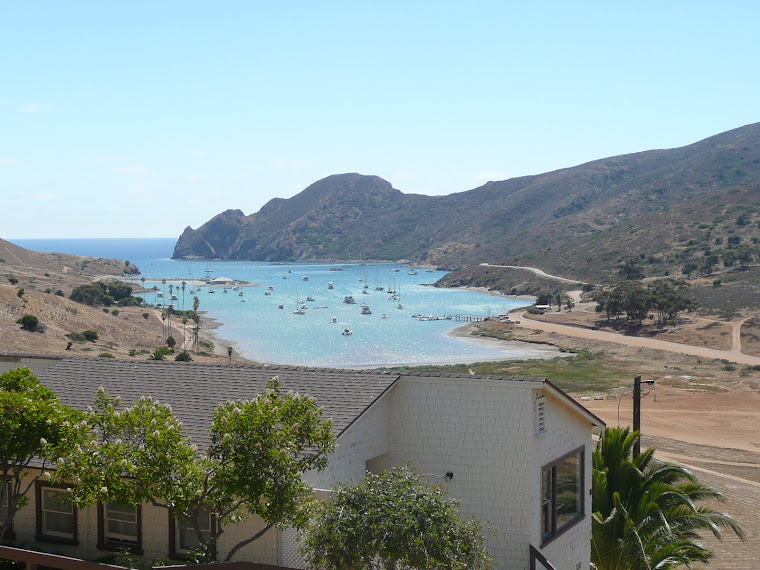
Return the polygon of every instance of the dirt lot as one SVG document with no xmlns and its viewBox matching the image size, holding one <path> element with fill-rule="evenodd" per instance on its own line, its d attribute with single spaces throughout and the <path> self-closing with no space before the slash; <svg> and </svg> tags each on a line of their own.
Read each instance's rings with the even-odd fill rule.
<svg viewBox="0 0 760 570">
<path fill-rule="evenodd" d="M 701 481 L 717 488 L 724 494 L 726 501 L 711 506 L 730 514 L 738 520 L 747 535 L 747 542 L 742 542 L 732 535 L 727 535 L 722 543 L 709 536 L 705 541 L 717 555 L 708 568 L 754 570 L 760 567 L 760 394 L 739 389 L 722 392 L 695 392 L 664 386 L 660 386 L 642 399 L 642 422 L 643 444 L 657 449 L 655 457 L 683 464 L 695 473 Z M 618 425 L 618 400 L 591 401 L 581 402 L 611 426 Z M 620 425 L 629 425 L 632 421 L 632 401 L 625 396 L 620 403 Z"/>
</svg>

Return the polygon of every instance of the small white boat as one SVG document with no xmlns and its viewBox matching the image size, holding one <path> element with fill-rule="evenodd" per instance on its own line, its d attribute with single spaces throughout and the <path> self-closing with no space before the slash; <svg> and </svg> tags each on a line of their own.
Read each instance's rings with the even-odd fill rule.
<svg viewBox="0 0 760 570">
<path fill-rule="evenodd" d="M 241 302 L 245 302 L 244 303 L 248 301 L 244 298 L 243 299 L 242 297 Z"/>
<path fill-rule="evenodd" d="M 345 328 L 342 333 L 343 336 L 348 336 L 352 334 L 352 329 Z"/>
<path fill-rule="evenodd" d="M 302 278 L 302 281 L 309 281 L 309 280 L 308 276 L 304 275 Z"/>
<path fill-rule="evenodd" d="M 214 289 L 211 289 L 211 287 L 208 291 L 208 293 L 215 293 Z"/>
<path fill-rule="evenodd" d="M 240 296 L 242 297 L 244 293 L 243 293 L 242 289 L 239 293 L 239 297 Z"/>
<path fill-rule="evenodd" d="M 264 291 L 264 295 L 268 296 L 271 295 L 271 290 L 267 289 Z"/>
<path fill-rule="evenodd" d="M 286 275 L 282 275 L 282 279 L 284 280 L 288 278 L 287 277 Z"/>
<path fill-rule="evenodd" d="M 411 268 L 408 271 L 408 275 L 418 275 L 418 273 L 415 269 Z"/>
<path fill-rule="evenodd" d="M 328 284 L 327 288 L 330 289 L 334 289 L 334 287 L 333 282 L 328 282 Z"/>
<path fill-rule="evenodd" d="M 372 314 L 372 312 L 370 308 L 365 304 L 363 304 L 362 307 L 361 314 L 364 315 L 368 315 Z"/>
<path fill-rule="evenodd" d="M 354 299 L 352 295 L 348 295 L 344 297 L 343 303 L 348 304 L 355 304 L 356 301 Z"/>
<path fill-rule="evenodd" d="M 293 311 L 293 314 L 298 315 L 305 315 L 305 311 L 302 309 L 297 309 Z"/>
<path fill-rule="evenodd" d="M 284 305 L 283 304 L 279 304 L 278 307 L 278 309 L 284 309 Z"/>
<path fill-rule="evenodd" d="M 311 302 L 315 301 L 315 298 L 312 296 L 307 296 L 307 301 Z"/>
<path fill-rule="evenodd" d="M 397 308 L 399 309 L 403 309 L 403 307 L 401 303 L 398 303 L 398 304 Z"/>
<path fill-rule="evenodd" d="M 276 288 L 272 285 L 269 285 L 267 288 L 267 290 L 272 291 Z"/>
<path fill-rule="evenodd" d="M 366 295 L 370 294 L 369 293 L 369 291 L 365 290 L 363 290 L 362 293 Z"/>
<path fill-rule="evenodd" d="M 333 316 L 331 321 L 332 323 L 336 323 L 338 320 L 339 319 L 335 316 Z"/>
<path fill-rule="evenodd" d="M 387 318 L 387 317 L 386 313 L 382 313 L 382 317 L 380 318 L 385 319 Z"/>
</svg>

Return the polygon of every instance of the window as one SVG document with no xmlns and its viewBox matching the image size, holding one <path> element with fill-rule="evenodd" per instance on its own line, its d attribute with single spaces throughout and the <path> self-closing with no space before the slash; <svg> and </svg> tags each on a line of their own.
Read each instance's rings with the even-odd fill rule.
<svg viewBox="0 0 760 570">
<path fill-rule="evenodd" d="M 584 448 L 582 447 L 545 466 L 542 470 L 541 479 L 541 524 L 543 544 L 547 543 L 582 519 L 584 515 L 584 498 L 583 494 L 584 484 Z"/>
<path fill-rule="evenodd" d="M 9 483 L 6 485 L 0 485 L 0 528 L 10 516 L 10 507 L 11 484 Z M 12 524 L 7 530 L 4 536 L 0 537 L 0 538 L 11 539 L 15 538 L 13 531 Z"/>
<path fill-rule="evenodd" d="M 106 550 L 117 550 L 126 549 L 138 555 L 141 551 L 141 509 L 116 503 L 104 503 L 98 505 L 98 548 Z"/>
<path fill-rule="evenodd" d="M 176 520 L 172 513 L 170 516 L 170 557 L 183 557 L 195 550 L 200 546 L 194 526 L 190 521 L 184 521 Z M 213 531 L 213 522 L 210 513 L 204 512 L 198 516 L 198 523 L 204 538 L 208 539 Z"/>
<path fill-rule="evenodd" d="M 54 487 L 38 482 L 36 488 L 37 520 L 37 540 L 77 544 L 77 511 L 72 502 L 70 489 Z"/>
</svg>

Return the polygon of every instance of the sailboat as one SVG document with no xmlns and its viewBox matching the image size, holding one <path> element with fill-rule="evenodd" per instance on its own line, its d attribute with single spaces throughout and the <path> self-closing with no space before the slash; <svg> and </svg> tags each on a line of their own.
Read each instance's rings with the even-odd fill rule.
<svg viewBox="0 0 760 570">
<path fill-rule="evenodd" d="M 302 305 L 301 304 L 297 293 L 296 308 L 293 312 L 293 314 L 298 315 L 305 315 L 305 312 Z"/>
</svg>

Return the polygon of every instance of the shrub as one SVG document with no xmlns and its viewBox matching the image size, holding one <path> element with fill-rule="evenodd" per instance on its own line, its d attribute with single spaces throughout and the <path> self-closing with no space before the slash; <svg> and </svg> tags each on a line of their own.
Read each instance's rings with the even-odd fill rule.
<svg viewBox="0 0 760 570">
<path fill-rule="evenodd" d="M 722 286 L 722 283 L 720 279 L 717 279 L 713 281 L 712 285 L 714 288 L 718 288 Z"/>
<path fill-rule="evenodd" d="M 17 297 L 22 298 L 25 292 L 24 288 L 20 288 L 17 292 Z"/>
<path fill-rule="evenodd" d="M 113 316 L 118 316 L 119 312 L 120 311 L 116 309 L 114 309 L 110 311 Z"/>
<path fill-rule="evenodd" d="M 8 281 L 13 285 L 15 285 L 18 283 L 18 279 L 13 276 L 9 276 L 11 277 L 8 277 Z"/>
<path fill-rule="evenodd" d="M 63 291 L 59 289 L 55 293 L 56 296 L 64 297 L 65 296 Z"/>
<path fill-rule="evenodd" d="M 171 348 L 174 348 L 176 345 L 176 339 L 172 336 L 171 335 L 167 337 L 166 342 L 167 346 Z"/>
<path fill-rule="evenodd" d="M 37 317 L 29 314 L 25 314 L 15 322 L 20 325 L 23 330 L 31 331 L 35 331 L 39 325 L 39 321 Z"/>
<path fill-rule="evenodd" d="M 114 355 L 108 352 L 103 352 L 98 355 L 98 356 L 102 358 L 115 358 Z"/>
<path fill-rule="evenodd" d="M 182 352 L 178 353 L 175 357 L 174 361 L 192 361 L 192 359 L 189 353 L 189 352 L 183 350 Z"/>
<path fill-rule="evenodd" d="M 149 360 L 165 360 L 166 355 L 171 353 L 171 349 L 164 347 L 159 347 L 149 356 Z"/>
<path fill-rule="evenodd" d="M 65 350 L 71 350 L 72 344 L 73 344 L 70 340 L 69 342 L 68 340 L 67 345 Z"/>
<path fill-rule="evenodd" d="M 44 292 L 47 294 L 51 294 L 52 293 L 52 289 L 48 288 L 46 288 Z"/>
<path fill-rule="evenodd" d="M 149 313 L 145 312 L 147 313 L 143 313 L 142 315 L 144 319 L 148 319 L 149 317 Z"/>
<path fill-rule="evenodd" d="M 109 309 L 104 307 L 102 310 L 103 312 L 107 314 L 109 311 Z"/>
<path fill-rule="evenodd" d="M 83 343 L 87 340 L 84 336 L 83 334 L 77 332 L 73 332 L 65 335 L 67 337 L 72 341 L 74 342 Z"/>
<path fill-rule="evenodd" d="M 82 332 L 82 334 L 86 340 L 93 342 L 97 340 L 98 340 L 98 334 L 96 331 L 92 330 L 86 330 Z"/>
<path fill-rule="evenodd" d="M 136 349 L 131 349 L 128 351 L 128 355 L 132 357 L 136 355 Z"/>
<path fill-rule="evenodd" d="M 736 367 L 735 366 L 731 364 L 728 364 L 723 367 L 724 372 L 725 371 L 735 371 L 736 369 Z"/>
</svg>

